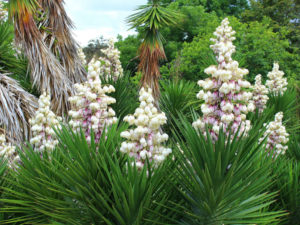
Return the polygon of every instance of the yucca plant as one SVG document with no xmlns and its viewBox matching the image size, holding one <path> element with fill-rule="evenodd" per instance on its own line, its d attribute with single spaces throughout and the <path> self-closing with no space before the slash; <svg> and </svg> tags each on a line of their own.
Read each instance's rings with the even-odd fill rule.
<svg viewBox="0 0 300 225">
<path fill-rule="evenodd" d="M 6 186 L 5 175 L 7 169 L 5 160 L 0 157 L 0 188 L 1 186 L 0 191 L 0 198 L 3 198 L 3 189 L 4 188 L 1 188 Z M 7 214 L 4 213 L 0 213 L 0 219 L 2 222 L 5 218 L 5 215 Z M 4 207 L 3 206 L 3 205 L 0 201 L 0 208 Z"/>
<path fill-rule="evenodd" d="M 0 211 L 7 213 L 16 213 L 14 217 L 3 222 L 7 223 L 50 224 L 54 222 L 65 224 L 121 224 L 125 225 L 134 224 L 173 224 L 177 214 L 165 207 L 169 199 L 177 194 L 175 188 L 167 183 L 168 171 L 165 167 L 161 167 L 153 172 L 150 166 L 138 171 L 125 156 L 119 154 L 120 140 L 120 132 L 125 128 L 121 126 L 114 125 L 103 136 L 98 146 L 92 141 L 90 146 L 86 141 L 83 133 L 77 135 L 65 127 L 58 133 L 60 145 L 56 150 L 48 155 L 46 154 L 41 158 L 39 153 L 35 153 L 31 148 L 25 148 L 25 153 L 21 153 L 22 165 L 8 182 L 13 188 L 4 188 L 6 193 L 5 198 L 0 201 L 4 206 Z"/>
<path fill-rule="evenodd" d="M 217 141 L 213 143 L 208 131 L 205 138 L 201 132 L 197 132 L 188 121 L 184 119 L 177 123 L 181 133 L 176 134 L 177 138 L 175 140 L 178 146 L 175 152 L 175 156 L 178 161 L 178 166 L 174 175 L 174 180 L 178 180 L 179 185 L 178 190 L 186 203 L 181 206 L 182 218 L 180 224 L 190 225 L 195 224 L 211 225 L 224 224 L 269 224 L 283 215 L 283 211 L 265 211 L 268 206 L 273 203 L 276 193 L 266 193 L 271 183 L 271 170 L 272 159 L 266 155 L 263 143 L 258 144 L 258 138 L 263 133 L 258 130 L 252 130 L 247 137 L 242 137 L 238 138 L 236 134 L 232 134 L 228 136 L 221 131 Z"/>
<path fill-rule="evenodd" d="M 299 162 L 293 159 L 289 159 L 283 156 L 276 160 L 273 164 L 273 173 L 274 177 L 272 187 L 271 185 L 271 190 L 279 190 L 279 195 L 276 197 L 277 201 L 272 205 L 271 209 L 275 210 L 282 209 L 287 210 L 288 214 L 283 220 L 281 224 L 291 224 L 295 225 L 300 224 L 299 218 L 300 210 L 300 167 Z"/>
<path fill-rule="evenodd" d="M 269 99 L 267 103 L 267 108 L 270 110 L 273 106 L 274 115 L 278 112 L 283 112 L 284 116 L 284 120 L 287 124 L 287 127 L 288 131 L 295 131 L 300 129 L 299 119 L 297 115 L 298 102 L 297 101 L 297 92 L 294 88 L 290 88 L 285 92 L 281 95 L 276 96 L 272 94 L 269 95 Z"/>
<path fill-rule="evenodd" d="M 163 7 L 160 0 L 151 0 L 145 5 L 140 6 L 133 15 L 129 16 L 126 21 L 131 25 L 131 29 L 138 28 L 142 30 L 143 36 L 143 40 L 139 48 L 138 55 L 140 62 L 138 66 L 138 70 L 142 72 L 141 86 L 146 87 L 150 87 L 153 91 L 154 98 L 158 101 L 159 97 L 159 83 L 160 69 L 159 62 L 162 60 L 166 60 L 166 57 L 163 46 L 163 37 L 160 31 L 161 27 L 172 26 L 177 25 L 180 17 L 179 13 L 169 9 Z"/>
<path fill-rule="evenodd" d="M 181 113 L 187 116 L 191 111 L 190 109 L 192 106 L 195 111 L 199 108 L 199 101 L 196 97 L 197 89 L 196 84 L 192 82 L 183 80 L 172 80 L 170 81 L 165 81 L 161 82 L 162 90 L 161 96 L 160 99 L 160 106 L 162 110 L 163 111 L 170 114 L 175 116 L 176 114 Z"/>
<path fill-rule="evenodd" d="M 159 103 L 161 110 L 166 113 L 168 119 L 168 123 L 164 128 L 170 136 L 172 133 L 172 129 L 176 129 L 176 122 L 178 115 L 182 114 L 192 122 L 192 110 L 196 111 L 200 106 L 200 102 L 196 97 L 197 89 L 196 84 L 192 82 L 183 80 L 173 80 L 169 81 L 161 81 L 162 90 Z"/>
</svg>

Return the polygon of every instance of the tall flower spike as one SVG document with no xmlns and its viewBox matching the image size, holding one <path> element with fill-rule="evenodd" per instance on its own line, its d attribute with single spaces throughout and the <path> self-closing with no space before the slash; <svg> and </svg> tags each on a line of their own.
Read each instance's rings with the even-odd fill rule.
<svg viewBox="0 0 300 225">
<path fill-rule="evenodd" d="M 275 116 L 275 121 L 271 122 L 268 124 L 264 124 L 265 127 L 266 125 L 266 131 L 264 137 L 260 139 L 260 142 L 263 141 L 266 136 L 267 138 L 267 143 L 266 147 L 270 154 L 274 154 L 271 156 L 276 158 L 279 154 L 285 154 L 285 153 L 288 148 L 287 144 L 289 140 L 289 135 L 286 131 L 285 127 L 282 124 L 283 114 L 282 112 L 278 112 Z"/>
<path fill-rule="evenodd" d="M 247 133 L 250 128 L 250 121 L 246 119 L 246 114 L 255 109 L 254 103 L 251 101 L 252 97 L 252 93 L 248 91 L 251 85 L 248 81 L 243 80 L 244 75 L 248 74 L 248 70 L 239 68 L 238 62 L 233 60 L 231 56 L 235 51 L 235 47 L 232 42 L 236 38 L 232 36 L 236 33 L 229 25 L 229 21 L 226 17 L 214 33 L 215 38 L 210 40 L 216 44 L 210 46 L 216 55 L 218 65 L 213 65 L 206 68 L 204 72 L 212 76 L 204 80 L 199 80 L 198 85 L 202 88 L 197 95 L 197 98 L 204 100 L 204 104 L 202 104 L 201 109 L 203 113 L 203 117 L 194 122 L 193 126 L 201 130 L 206 136 L 205 126 L 207 123 L 211 136 L 215 142 L 218 137 L 219 129 L 222 127 L 228 133 L 228 126 L 232 123 L 232 131 L 236 132 L 240 126 L 239 134 L 240 136 L 243 132 Z"/>
<path fill-rule="evenodd" d="M 127 141 L 123 142 L 121 146 L 120 151 L 124 153 L 128 153 L 130 157 L 135 158 L 137 168 L 141 169 L 144 165 L 147 159 L 154 162 L 154 165 L 157 165 L 163 161 L 172 151 L 172 150 L 163 146 L 162 143 L 168 140 L 168 135 L 161 132 L 161 126 L 166 123 L 167 119 L 164 113 L 159 113 L 157 109 L 154 105 L 154 99 L 152 95 L 152 91 L 149 87 L 147 90 L 145 88 L 141 88 L 139 95 L 140 106 L 136 109 L 134 115 L 129 115 L 124 118 L 124 121 L 128 122 L 130 126 L 136 126 L 136 128 L 125 131 L 121 133 L 121 137 L 127 139 Z"/>
<path fill-rule="evenodd" d="M 106 79 L 108 78 L 112 78 L 115 80 L 123 76 L 123 69 L 120 60 L 120 51 L 114 47 L 114 43 L 113 39 L 110 39 L 108 43 L 108 48 L 107 48 L 101 51 L 104 53 L 104 57 L 100 57 L 99 61 L 100 60 L 102 64 L 102 71 L 101 76 L 105 77 Z"/>
<path fill-rule="evenodd" d="M 102 87 L 101 82 L 99 75 L 101 71 L 100 68 L 101 66 L 100 61 L 96 61 L 93 59 L 89 64 L 87 82 L 80 84 L 75 84 L 76 93 L 75 96 L 68 98 L 71 103 L 72 110 L 68 112 L 71 118 L 70 124 L 72 128 L 76 131 L 80 131 L 81 127 L 85 133 L 85 137 L 89 143 L 91 140 L 91 131 L 93 130 L 95 137 L 95 142 L 98 143 L 102 134 L 103 130 L 105 126 L 109 126 L 117 122 L 114 110 L 108 105 L 116 103 L 115 99 L 106 95 L 106 93 L 110 93 L 116 91 L 112 85 Z"/>
<path fill-rule="evenodd" d="M 34 146 L 34 150 L 38 152 L 49 151 L 53 150 L 58 143 L 55 132 L 52 128 L 59 129 L 60 126 L 61 117 L 57 117 L 50 109 L 50 94 L 43 92 L 39 99 L 39 107 L 36 113 L 34 118 L 29 121 L 31 126 L 32 133 L 32 137 L 29 142 Z"/>
<path fill-rule="evenodd" d="M 20 160 L 19 156 L 16 150 L 16 147 L 11 144 L 12 143 L 7 143 L 5 136 L 6 135 L 2 135 L 4 134 L 0 135 L 0 159 L 2 158 L 8 162 L 8 166 L 11 168 L 15 168 L 17 164 Z"/>
<path fill-rule="evenodd" d="M 288 84 L 287 79 L 282 76 L 284 76 L 284 72 L 279 70 L 279 65 L 278 63 L 274 63 L 272 71 L 268 73 L 267 77 L 270 79 L 266 81 L 266 85 L 271 93 L 272 93 L 276 96 L 281 95 L 287 90 L 287 86 Z"/>
<path fill-rule="evenodd" d="M 253 88 L 253 100 L 256 107 L 259 111 L 261 114 L 266 107 L 267 102 L 269 98 L 268 99 L 267 93 L 268 95 L 268 90 L 262 83 L 261 75 L 260 74 L 255 77 L 255 84 Z"/>
<path fill-rule="evenodd" d="M 4 9 L 4 5 L 3 1 L 0 1 L 0 21 L 6 21 L 8 17 L 8 13 L 7 10 Z"/>
<path fill-rule="evenodd" d="M 86 65 L 87 61 L 86 63 L 86 57 L 81 47 L 80 49 L 79 47 L 78 51 L 78 55 L 83 65 Z"/>
</svg>

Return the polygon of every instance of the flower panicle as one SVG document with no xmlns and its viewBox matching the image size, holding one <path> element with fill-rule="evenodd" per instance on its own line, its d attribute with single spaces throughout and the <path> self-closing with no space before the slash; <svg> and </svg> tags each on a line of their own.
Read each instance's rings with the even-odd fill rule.
<svg viewBox="0 0 300 225">
<path fill-rule="evenodd" d="M 206 135 L 206 130 L 205 126 L 208 125 L 210 133 L 214 141 L 217 140 L 219 131 L 222 126 L 225 132 L 229 133 L 228 127 L 231 125 L 231 129 L 235 132 L 239 130 L 239 134 L 246 133 L 250 130 L 250 121 L 246 119 L 246 114 L 251 111 L 255 111 L 255 106 L 252 100 L 251 84 L 242 78 L 249 73 L 247 69 L 239 68 L 239 63 L 232 59 L 232 55 L 235 51 L 235 47 L 232 42 L 236 38 L 232 35 L 236 34 L 229 25 L 229 21 L 226 17 L 214 33 L 215 37 L 210 40 L 214 42 L 214 44 L 210 46 L 216 55 L 218 65 L 213 65 L 206 68 L 204 72 L 211 76 L 207 79 L 198 81 L 198 85 L 202 88 L 197 95 L 198 99 L 204 100 L 204 104 L 201 105 L 201 109 L 203 116 L 194 122 L 193 126 L 201 131 Z"/>
<path fill-rule="evenodd" d="M 168 136 L 166 133 L 162 133 L 161 128 L 162 125 L 166 124 L 167 120 L 165 113 L 158 111 L 154 104 L 154 99 L 152 93 L 152 89 L 142 87 L 139 93 L 140 106 L 136 109 L 134 114 L 126 116 L 124 119 L 130 126 L 135 128 L 130 129 L 121 133 L 121 137 L 128 139 L 121 144 L 120 152 L 129 154 L 130 157 L 134 158 L 136 162 L 136 166 L 140 169 L 143 167 L 148 157 L 149 162 L 154 162 L 154 166 L 160 164 L 172 151 L 171 149 L 163 146 L 162 143 L 168 141 Z"/>
<path fill-rule="evenodd" d="M 117 122 L 114 111 L 109 105 L 113 104 L 117 101 L 110 96 L 106 95 L 115 91 L 114 87 L 112 85 L 108 85 L 102 86 L 101 81 L 99 75 L 101 71 L 101 62 L 94 59 L 88 64 L 88 71 L 87 82 L 79 84 L 75 84 L 75 95 L 69 98 L 71 105 L 71 110 L 69 111 L 69 115 L 71 119 L 69 123 L 74 130 L 79 132 L 81 128 L 85 132 L 85 136 L 88 142 L 92 141 L 91 140 L 91 132 L 95 133 L 95 142 L 98 143 L 103 132 L 104 127 L 109 126 Z"/>
</svg>

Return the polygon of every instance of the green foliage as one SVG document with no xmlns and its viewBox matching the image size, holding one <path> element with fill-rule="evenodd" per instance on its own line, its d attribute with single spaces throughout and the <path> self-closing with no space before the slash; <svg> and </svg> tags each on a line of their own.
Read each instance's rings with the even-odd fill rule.
<svg viewBox="0 0 300 225">
<path fill-rule="evenodd" d="M 239 62 L 241 67 L 247 68 L 250 72 L 247 78 L 248 80 L 253 81 L 257 74 L 261 74 L 265 79 L 268 72 L 271 71 L 272 67 L 274 61 L 278 61 L 282 69 L 288 77 L 294 77 L 300 73 L 299 56 L 298 54 L 293 54 L 288 51 L 289 43 L 285 38 L 285 33 L 275 33 L 270 26 L 270 20 L 265 20 L 262 22 L 241 23 L 237 18 L 230 18 L 231 25 L 236 32 L 236 40 L 233 45 L 236 45 L 236 53 L 233 57 Z M 193 40 L 193 42 L 184 44 L 180 60 L 181 60 L 180 71 L 183 77 L 194 81 L 205 78 L 204 71 L 205 68 L 212 63 L 211 57 L 213 53 L 209 48 L 210 38 L 213 37 L 212 32 L 219 25 L 217 20 L 214 22 L 209 24 L 207 32 L 203 31 Z"/>
<path fill-rule="evenodd" d="M 110 84 L 114 86 L 115 90 L 116 91 L 108 95 L 116 99 L 116 103 L 111 105 L 111 106 L 116 113 L 117 116 L 119 120 L 122 120 L 126 115 L 134 113 L 134 111 L 137 107 L 138 105 L 137 98 L 138 90 L 137 85 L 131 83 L 130 78 L 128 74 L 123 75 L 125 76 L 119 78 L 115 80 L 114 79 L 102 80 L 103 84 Z"/>
<path fill-rule="evenodd" d="M 213 12 L 217 13 L 217 15 L 221 16 L 228 15 L 232 15 L 239 16 L 244 10 L 249 8 L 249 5 L 247 0 L 162 0 L 161 2 L 166 4 L 171 3 L 176 3 L 181 6 L 198 6 L 200 5 L 204 7 L 206 11 L 210 13 Z"/>
<path fill-rule="evenodd" d="M 283 112 L 284 117 L 283 119 L 287 128 L 288 133 L 299 131 L 300 127 L 299 119 L 297 116 L 297 108 L 299 107 L 297 101 L 297 92 L 294 88 L 290 88 L 282 95 L 274 96 L 273 94 L 269 94 L 269 99 L 267 103 L 267 107 L 266 111 L 272 111 L 271 115 L 275 115 L 278 112 Z M 274 121 L 274 118 L 270 119 Z"/>
<path fill-rule="evenodd" d="M 249 136 L 240 139 L 233 135 L 227 138 L 225 134 L 221 132 L 218 140 L 214 145 L 208 133 L 206 138 L 192 127 L 190 123 L 182 119 L 178 123 L 181 132 L 177 134 L 176 142 L 178 147 L 174 154 L 178 161 L 178 166 L 175 170 L 174 175 L 179 182 L 178 190 L 181 194 L 186 204 L 179 206 L 183 215 L 183 220 L 181 224 L 201 224 L 205 225 L 214 224 L 269 224 L 283 215 L 283 212 L 277 211 L 266 211 L 266 209 L 273 201 L 275 193 L 267 193 L 268 187 L 270 187 L 272 176 L 270 176 L 272 163 L 272 159 L 265 154 L 263 144 L 258 144 L 258 140 L 262 133 L 257 128 L 252 130 Z"/>
<path fill-rule="evenodd" d="M 27 72 L 28 66 L 27 60 L 23 55 L 17 53 L 13 45 L 14 37 L 14 30 L 13 26 L 9 22 L 1 21 L 0 24 L 0 71 L 3 73 L 9 73 L 11 77 L 19 81 L 23 88 L 28 91 L 36 94 L 35 90 L 32 86 L 29 75 Z"/>
<path fill-rule="evenodd" d="M 0 201 L 6 205 L 0 211 L 19 213 L 5 222 L 10 223 L 17 222 L 31 224 L 49 224 L 54 221 L 65 224 L 121 224 L 126 225 L 133 224 L 137 225 L 141 224 L 167 224 L 175 218 L 176 214 L 164 207 L 167 203 L 168 199 L 177 194 L 172 192 L 172 186 L 167 184 L 168 170 L 164 167 L 157 168 L 153 174 L 150 167 L 145 167 L 142 171 L 138 171 L 127 158 L 119 154 L 120 141 L 120 132 L 124 130 L 124 126 L 115 125 L 103 135 L 99 145 L 92 143 L 88 146 L 83 133 L 75 134 L 65 127 L 58 133 L 60 144 L 53 153 L 41 155 L 26 147 L 21 155 L 22 164 L 9 182 L 14 188 L 6 188 L 6 198 Z"/>
<path fill-rule="evenodd" d="M 254 0 L 250 0 L 250 9 L 245 11 L 242 15 L 243 21 L 262 21 L 264 17 L 269 17 L 272 21 L 272 25 L 276 31 L 280 31 L 284 29 L 288 31 L 288 35 L 287 36 L 292 43 L 293 47 L 298 49 L 297 50 L 299 54 L 300 34 L 299 28 L 300 22 L 300 2 L 297 0 L 260 0 L 258 1 Z"/>
<path fill-rule="evenodd" d="M 159 103 L 161 111 L 165 113 L 167 117 L 168 124 L 164 127 L 164 131 L 165 131 L 170 135 L 172 135 L 172 129 L 179 129 L 176 125 L 176 121 L 179 115 L 184 115 L 188 118 L 191 123 L 192 121 L 192 110 L 196 110 L 200 108 L 200 103 L 196 96 L 197 90 L 197 86 L 195 83 L 183 80 L 173 80 L 171 81 L 165 81 L 161 82 L 162 91 L 161 92 L 160 102 Z"/>
<path fill-rule="evenodd" d="M 274 176 L 274 182 L 272 186 L 272 190 L 279 190 L 279 195 L 276 197 L 277 199 L 276 203 L 273 205 L 273 209 L 284 209 L 289 213 L 288 217 L 284 218 L 283 222 L 280 224 L 288 224 L 299 225 L 300 223 L 299 219 L 300 209 L 300 168 L 299 161 L 292 160 L 288 159 L 282 156 L 275 160 L 273 166 L 274 170 L 273 172 Z"/>
<path fill-rule="evenodd" d="M 140 44 L 141 43 L 139 38 L 138 37 L 134 35 L 130 35 L 127 37 L 123 39 L 124 38 L 120 35 L 118 35 L 118 39 L 115 45 L 121 53 L 120 56 L 120 60 L 125 71 L 129 71 L 134 74 L 134 70 L 135 72 L 137 69 L 138 64 L 137 55 L 138 51 L 138 47 Z"/>
</svg>

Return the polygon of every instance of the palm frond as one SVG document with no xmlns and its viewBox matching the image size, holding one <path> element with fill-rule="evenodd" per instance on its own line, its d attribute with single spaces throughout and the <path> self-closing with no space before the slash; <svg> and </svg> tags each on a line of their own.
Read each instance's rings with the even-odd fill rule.
<svg viewBox="0 0 300 225">
<path fill-rule="evenodd" d="M 38 106 L 37 104 L 37 100 L 34 96 L 30 94 L 20 87 L 19 83 L 10 77 L 6 74 L 0 74 L 0 126 L 6 130 L 7 136 L 15 140 L 20 143 L 25 139 L 27 139 L 30 135 L 30 127 L 28 123 L 29 119 L 33 116 Z"/>
<path fill-rule="evenodd" d="M 41 3 L 43 10 L 45 20 L 40 22 L 39 27 L 43 27 L 44 30 L 40 29 L 43 34 L 44 41 L 51 50 L 60 60 L 62 65 L 66 72 L 68 78 L 74 83 L 80 83 L 86 80 L 86 71 L 78 55 L 77 48 L 78 50 L 78 45 L 73 37 L 71 33 L 71 28 L 73 28 L 73 24 L 71 20 L 67 15 L 64 6 L 64 0 L 42 0 Z"/>
<path fill-rule="evenodd" d="M 142 72 L 141 86 L 148 87 L 152 88 L 154 97 L 157 103 L 160 94 L 159 91 L 159 83 L 158 83 L 160 75 L 159 64 L 161 60 L 166 60 L 166 57 L 163 46 L 163 37 L 159 30 L 164 26 L 176 25 L 181 15 L 177 12 L 163 7 L 159 0 L 153 0 L 148 3 L 137 8 L 136 12 L 127 18 L 127 22 L 131 27 L 131 29 L 136 28 L 142 28 L 144 35 L 142 44 L 140 46 L 138 54 L 140 61 L 138 68 L 138 70 Z"/>
<path fill-rule="evenodd" d="M 72 82 L 66 75 L 65 70 L 58 60 L 43 40 L 43 37 L 36 23 L 35 18 L 36 13 L 42 6 L 35 0 L 33 1 L 13 0 L 9 2 L 9 12 L 10 18 L 12 18 L 14 22 L 16 43 L 22 47 L 29 61 L 31 69 L 31 78 L 34 85 L 41 91 L 50 91 L 52 98 L 52 108 L 56 113 L 63 114 L 66 112 L 69 107 L 68 100 L 69 96 L 73 93 Z"/>
</svg>

